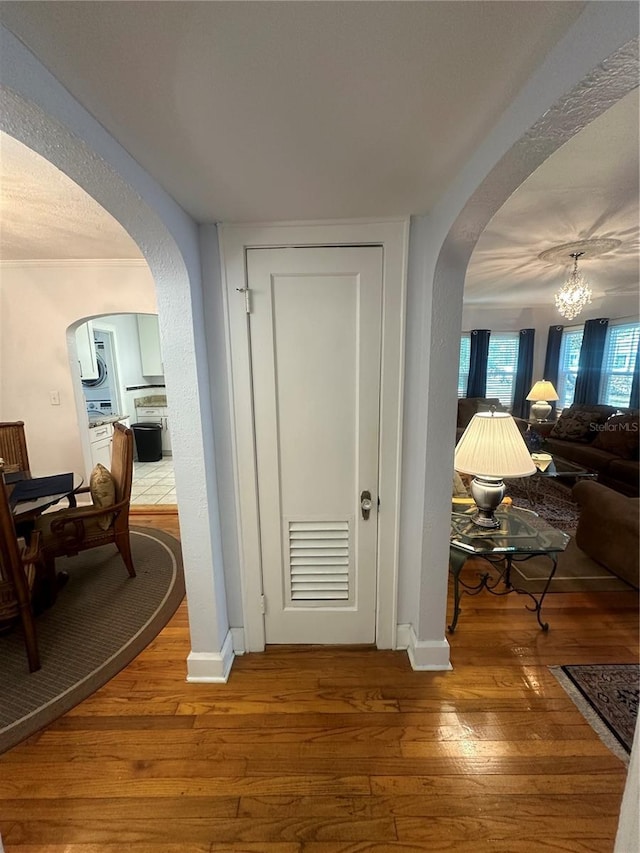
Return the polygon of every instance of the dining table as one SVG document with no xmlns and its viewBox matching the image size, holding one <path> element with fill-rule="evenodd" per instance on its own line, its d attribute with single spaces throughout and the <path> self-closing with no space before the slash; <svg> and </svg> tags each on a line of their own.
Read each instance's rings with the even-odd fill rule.
<svg viewBox="0 0 640 853">
<path fill-rule="evenodd" d="M 30 472 L 19 471 L 3 474 L 4 483 L 13 515 L 17 536 L 29 539 L 38 517 L 64 499 L 68 499 L 70 507 L 76 507 L 76 494 L 83 487 L 84 479 L 82 475 L 72 472 L 36 477 L 31 476 Z M 37 574 L 40 578 L 38 589 L 33 598 L 34 611 L 40 612 L 54 604 L 58 592 L 68 580 L 68 574 L 63 571 L 56 572 L 54 562 L 48 563 L 44 560 L 40 562 Z"/>
<path fill-rule="evenodd" d="M 76 507 L 76 494 L 83 485 L 84 479 L 82 475 L 73 472 L 37 477 L 30 476 L 27 472 L 16 472 L 12 474 L 5 474 L 5 483 L 16 524 L 34 520 L 46 510 L 65 498 L 69 500 L 69 506 Z"/>
</svg>

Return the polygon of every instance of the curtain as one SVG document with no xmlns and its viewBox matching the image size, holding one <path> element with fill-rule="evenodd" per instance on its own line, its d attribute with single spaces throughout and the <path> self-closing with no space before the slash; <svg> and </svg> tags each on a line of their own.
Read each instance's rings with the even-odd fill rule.
<svg viewBox="0 0 640 853">
<path fill-rule="evenodd" d="M 597 404 L 599 395 L 602 363 L 609 319 L 601 318 L 586 321 L 584 325 L 584 333 L 581 348 L 574 397 L 574 404 Z"/>
<path fill-rule="evenodd" d="M 640 342 L 639 340 L 635 361 L 632 383 L 631 393 L 629 407 L 633 409 L 640 409 Z"/>
<path fill-rule="evenodd" d="M 486 393 L 487 363 L 489 346 L 490 330 L 472 330 L 470 333 L 470 359 L 469 372 L 467 386 L 467 397 L 485 397 Z"/>
<path fill-rule="evenodd" d="M 512 410 L 512 414 L 516 417 L 527 419 L 529 406 L 526 397 L 531 389 L 532 383 L 535 329 L 520 329 L 518 354 Z"/>
<path fill-rule="evenodd" d="M 542 379 L 550 381 L 557 390 L 559 362 L 563 331 L 564 327 L 560 325 L 549 326 L 543 375 Z M 557 401 L 552 401 L 552 411 L 549 418 L 554 421 L 557 405 Z"/>
</svg>

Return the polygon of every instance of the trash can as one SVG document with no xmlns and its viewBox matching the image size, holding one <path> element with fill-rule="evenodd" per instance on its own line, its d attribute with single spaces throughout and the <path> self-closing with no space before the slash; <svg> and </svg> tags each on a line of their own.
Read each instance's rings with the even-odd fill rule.
<svg viewBox="0 0 640 853">
<path fill-rule="evenodd" d="M 162 425 L 159 423 L 137 423 L 132 425 L 137 453 L 138 462 L 152 462 L 162 460 Z"/>
</svg>

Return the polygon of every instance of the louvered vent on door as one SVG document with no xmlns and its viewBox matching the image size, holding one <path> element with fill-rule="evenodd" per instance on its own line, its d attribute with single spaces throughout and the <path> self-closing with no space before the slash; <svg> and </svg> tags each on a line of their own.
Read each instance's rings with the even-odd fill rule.
<svg viewBox="0 0 640 853">
<path fill-rule="evenodd" d="M 330 522 L 289 522 L 289 553 L 291 596 L 291 601 L 324 601 L 349 599 L 349 522 Z"/>
</svg>

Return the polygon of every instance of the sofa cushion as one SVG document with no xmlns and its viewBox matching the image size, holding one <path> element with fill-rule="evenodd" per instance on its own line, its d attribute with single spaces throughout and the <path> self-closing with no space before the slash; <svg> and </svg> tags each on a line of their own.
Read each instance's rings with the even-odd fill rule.
<svg viewBox="0 0 640 853">
<path fill-rule="evenodd" d="M 572 489 L 572 497 L 579 504 L 580 512 L 575 540 L 579 548 L 596 561 L 636 588 L 640 585 L 640 546 L 639 516 L 640 504 L 639 499 L 626 497 L 595 481 L 581 481 Z"/>
<path fill-rule="evenodd" d="M 609 418 L 599 429 L 593 442 L 593 446 L 608 451 L 624 460 L 635 460 L 639 459 L 640 436 L 638 415 L 628 414 L 624 415 L 615 415 Z"/>
<path fill-rule="evenodd" d="M 544 444 L 543 450 L 549 452 L 586 469 L 596 472 L 604 471 L 616 457 L 610 453 L 586 444 L 575 442 L 556 440 L 550 437 Z"/>
<path fill-rule="evenodd" d="M 607 480 L 618 483 L 623 483 L 633 487 L 631 491 L 634 495 L 638 493 L 640 474 L 640 466 L 638 461 L 621 459 L 614 458 L 607 467 L 605 473 Z"/>
</svg>

